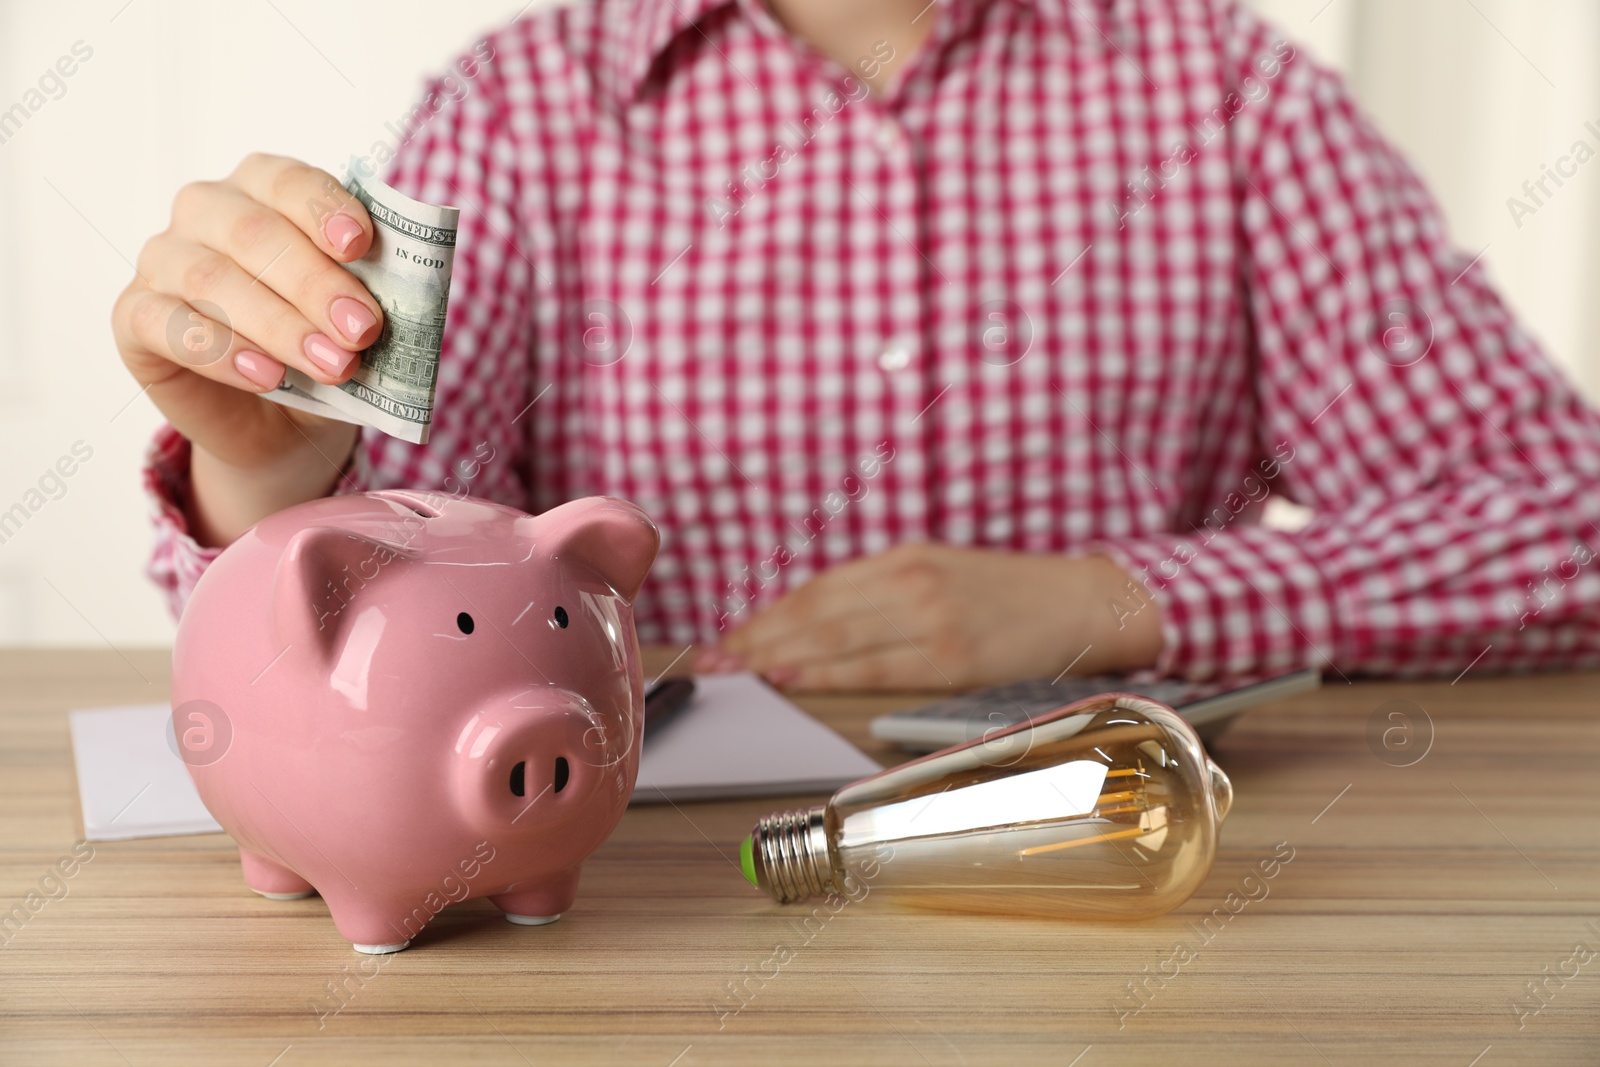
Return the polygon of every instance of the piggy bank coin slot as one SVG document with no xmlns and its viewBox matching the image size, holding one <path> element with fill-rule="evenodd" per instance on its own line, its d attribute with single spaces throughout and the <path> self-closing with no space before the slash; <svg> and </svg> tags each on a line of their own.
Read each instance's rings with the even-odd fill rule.
<svg viewBox="0 0 1600 1067">
<path fill-rule="evenodd" d="M 404 493 L 390 491 L 372 493 L 373 496 L 399 504 L 419 516 L 425 518 L 432 518 L 439 517 L 440 512 L 425 501 Z"/>
</svg>

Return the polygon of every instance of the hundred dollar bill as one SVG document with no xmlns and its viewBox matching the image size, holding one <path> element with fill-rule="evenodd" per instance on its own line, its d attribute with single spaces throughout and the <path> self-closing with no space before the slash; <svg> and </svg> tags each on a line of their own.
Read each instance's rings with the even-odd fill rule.
<svg viewBox="0 0 1600 1067">
<path fill-rule="evenodd" d="M 423 204 L 400 193 L 375 178 L 359 176 L 365 168 L 352 158 L 346 188 L 367 209 L 376 231 L 371 250 L 361 259 L 344 266 L 365 284 L 384 312 L 381 335 L 360 356 L 360 365 L 351 378 L 339 386 L 322 384 L 295 368 L 288 368 L 279 389 L 265 395 L 280 404 L 343 421 L 367 425 L 412 443 L 427 443 L 431 424 L 459 218 L 458 208 Z"/>
</svg>

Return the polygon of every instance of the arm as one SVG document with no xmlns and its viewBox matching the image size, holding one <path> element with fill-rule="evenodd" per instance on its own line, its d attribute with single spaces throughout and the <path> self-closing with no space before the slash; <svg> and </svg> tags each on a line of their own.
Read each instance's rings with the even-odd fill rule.
<svg viewBox="0 0 1600 1067">
<path fill-rule="evenodd" d="M 1322 665 L 1337 672 L 1418 674 L 1594 665 L 1600 655 L 1600 421 L 1512 319 L 1469 256 L 1450 248 L 1439 211 L 1413 172 L 1356 108 L 1339 78 L 1300 55 L 1285 66 L 1267 99 L 1244 110 L 1229 131 L 1240 198 L 1240 242 L 1259 371 L 1262 452 L 1275 467 L 1274 489 L 1315 510 L 1309 526 L 1291 533 L 1241 523 L 1100 546 L 1148 587 L 1161 608 L 1164 641 L 1157 669 L 1194 678 Z M 1272 55 L 1276 34 L 1237 9 L 1220 32 L 1241 82 L 1258 56 Z"/>
<path fill-rule="evenodd" d="M 466 152 L 461 144 L 496 144 L 506 110 L 504 89 L 487 42 L 456 62 L 450 77 L 434 80 L 414 114 L 421 128 L 399 148 L 385 180 L 418 199 L 461 205 L 462 215 L 430 444 L 419 447 L 343 424 L 313 418 L 311 433 L 292 433 L 290 444 L 265 465 L 242 462 L 222 448 L 194 448 L 178 419 L 159 430 L 149 450 L 144 478 L 155 512 L 156 540 L 147 571 L 178 615 L 199 576 L 225 545 L 266 514 L 323 495 L 405 485 L 483 496 L 513 504 L 525 503 L 522 439 L 512 419 L 526 405 L 531 269 L 510 242 L 519 231 L 518 185 L 506 150 Z M 260 403 L 262 422 L 286 428 L 301 414 Z M 445 93 L 444 85 L 459 87 L 465 69 L 474 70 L 469 93 Z M 232 423 L 214 435 L 225 446 L 235 439 Z"/>
</svg>

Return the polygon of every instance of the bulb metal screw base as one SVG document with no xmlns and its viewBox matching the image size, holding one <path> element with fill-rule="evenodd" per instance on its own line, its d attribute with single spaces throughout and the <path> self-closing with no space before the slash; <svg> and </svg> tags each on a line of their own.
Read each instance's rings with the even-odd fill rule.
<svg viewBox="0 0 1600 1067">
<path fill-rule="evenodd" d="M 820 806 L 809 809 L 775 813 L 759 820 L 751 836 L 751 850 L 756 884 L 778 903 L 791 903 L 836 891 L 825 826 L 825 808 Z"/>
</svg>

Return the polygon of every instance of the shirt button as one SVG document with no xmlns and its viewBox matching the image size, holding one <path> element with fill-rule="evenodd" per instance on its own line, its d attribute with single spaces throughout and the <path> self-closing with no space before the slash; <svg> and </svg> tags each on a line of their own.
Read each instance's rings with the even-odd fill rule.
<svg viewBox="0 0 1600 1067">
<path fill-rule="evenodd" d="M 877 145 L 883 152 L 891 151 L 899 145 L 901 138 L 901 133 L 895 122 L 889 119 L 884 119 L 879 122 L 875 137 Z"/>
<path fill-rule="evenodd" d="M 908 366 L 911 360 L 911 352 L 910 345 L 901 339 L 894 339 L 888 343 L 879 355 L 877 361 L 880 368 L 887 373 L 901 370 Z"/>
</svg>

